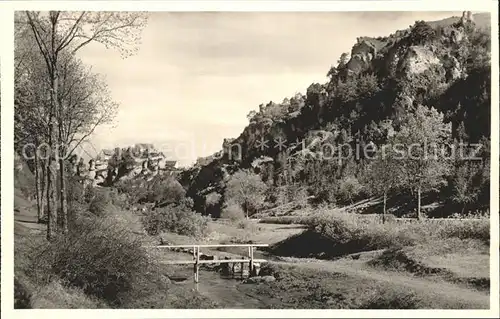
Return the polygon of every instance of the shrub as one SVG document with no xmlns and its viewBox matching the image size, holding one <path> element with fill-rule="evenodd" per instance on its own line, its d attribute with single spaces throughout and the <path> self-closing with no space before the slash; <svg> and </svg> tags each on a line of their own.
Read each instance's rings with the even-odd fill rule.
<svg viewBox="0 0 500 319">
<path fill-rule="evenodd" d="M 452 220 L 454 219 L 439 221 L 441 222 L 434 222 L 434 224 L 441 224 L 434 227 L 436 235 L 442 238 L 476 239 L 481 241 L 488 245 L 490 244 L 490 218 L 482 218 L 477 220 Z"/>
<path fill-rule="evenodd" d="M 362 296 L 361 306 L 360 304 L 359 309 L 416 309 L 423 308 L 424 301 L 414 292 L 396 286 L 389 289 L 386 287 L 377 287 L 372 293 Z"/>
<path fill-rule="evenodd" d="M 67 183 L 67 199 L 68 203 L 75 202 L 83 202 L 84 198 L 85 189 L 81 183 L 79 183 L 77 179 L 73 177 L 69 177 Z"/>
<path fill-rule="evenodd" d="M 438 240 L 446 240 L 452 238 L 457 238 L 461 240 L 478 240 L 488 245 L 490 240 L 489 225 L 489 219 L 485 218 L 474 220 L 452 220 L 446 219 L 417 221 L 409 223 L 401 223 L 394 218 L 388 219 L 387 223 L 382 223 L 380 217 L 374 218 L 366 218 L 359 214 L 320 210 L 318 213 L 304 217 L 286 217 L 262 220 L 261 222 L 288 223 L 302 223 L 310 226 L 310 231 L 298 236 L 302 238 L 290 238 L 276 247 L 277 251 L 285 251 L 289 248 L 296 248 L 294 254 L 307 255 L 310 251 L 314 254 L 322 253 L 325 258 L 363 251 L 388 248 L 398 248 L 404 246 L 410 246 L 418 244 L 431 245 Z M 302 241 L 308 241 L 301 249 L 297 248 Z M 312 243 L 317 240 L 317 244 Z"/>
<path fill-rule="evenodd" d="M 31 296 L 26 287 L 16 276 L 14 279 L 14 309 L 28 309 L 32 308 L 31 305 Z"/>
<path fill-rule="evenodd" d="M 245 218 L 245 214 L 241 206 L 236 203 L 231 202 L 222 210 L 221 214 L 221 218 L 229 219 L 232 221 L 236 221 L 241 220 Z"/>
<path fill-rule="evenodd" d="M 78 218 L 89 214 L 89 212 L 88 205 L 80 202 L 72 201 L 74 202 L 68 202 L 68 222 L 70 226 L 71 227 L 72 227 L 77 219 Z"/>
<path fill-rule="evenodd" d="M 111 204 L 119 208 L 123 209 L 127 209 L 129 206 L 128 200 L 126 194 L 122 194 L 117 191 L 113 189 L 114 190 L 110 190 L 108 194 L 110 199 Z"/>
<path fill-rule="evenodd" d="M 356 199 L 361 192 L 362 188 L 362 186 L 359 182 L 357 178 L 353 177 L 346 177 L 340 181 L 340 183 L 338 187 L 337 195 L 342 202 L 347 203 L 351 203 L 352 205 L 353 200 Z"/>
<path fill-rule="evenodd" d="M 237 223 L 237 227 L 240 229 L 245 230 L 251 233 L 262 230 L 261 229 L 261 227 L 257 224 L 251 221 L 247 220 L 241 220 Z"/>
<path fill-rule="evenodd" d="M 170 203 L 179 203 L 185 196 L 186 191 L 182 186 L 177 180 L 170 176 L 167 177 L 159 176 L 148 184 L 148 193 L 146 197 L 147 201 L 152 202 L 156 202 L 161 203 L 165 202 Z"/>
<path fill-rule="evenodd" d="M 86 295 L 80 288 L 70 287 L 61 283 L 60 280 L 55 280 L 40 289 L 34 294 L 32 303 L 34 308 L 39 309 L 82 309 L 82 308 L 86 309 L 107 308 L 108 306 L 103 302 L 95 298 L 92 298 Z"/>
<path fill-rule="evenodd" d="M 123 305 L 127 298 L 127 294 L 140 287 L 142 282 L 153 280 L 148 277 L 153 266 L 149 261 L 146 252 L 142 247 L 141 241 L 134 237 L 127 228 L 111 218 L 78 218 L 71 232 L 65 236 L 56 237 L 53 241 L 38 246 L 31 254 L 30 259 L 29 272 L 37 286 L 42 286 L 51 282 L 55 279 L 59 279 L 71 286 L 79 288 L 86 294 L 104 300 L 111 305 Z"/>
<path fill-rule="evenodd" d="M 169 231 L 183 235 L 198 237 L 205 235 L 208 227 L 208 219 L 190 210 L 184 209 L 186 207 L 170 205 L 165 207 L 148 212 L 144 218 L 145 230 L 151 235 L 156 235 L 164 231 Z"/>
<path fill-rule="evenodd" d="M 133 179 L 129 179 L 131 180 L 126 180 L 120 181 L 115 185 L 117 189 L 120 194 L 124 194 L 127 196 L 129 203 L 137 203 L 148 195 L 148 191 L 143 182 L 144 181 Z"/>
<path fill-rule="evenodd" d="M 111 203 L 111 200 L 109 195 L 107 191 L 96 191 L 94 196 L 90 202 L 89 209 L 89 211 L 93 214 L 97 216 L 103 216 L 103 215 L 106 211 Z"/>
<path fill-rule="evenodd" d="M 93 199 L 96 195 L 98 191 L 97 188 L 94 187 L 90 185 L 88 185 L 85 189 L 83 198 L 86 203 L 90 204 Z"/>
<path fill-rule="evenodd" d="M 211 215 L 215 212 L 217 212 L 220 208 L 221 195 L 219 193 L 215 192 L 211 192 L 206 196 L 205 201 L 205 213 Z"/>
<path fill-rule="evenodd" d="M 416 45 L 418 45 L 435 39 L 437 34 L 435 30 L 427 23 L 423 21 L 416 21 L 416 23 L 411 27 L 411 31 L 409 35 L 409 39 L 411 44 Z"/>
<path fill-rule="evenodd" d="M 186 208 L 184 209 L 192 210 L 194 206 L 194 202 L 192 198 L 190 197 L 185 197 L 180 200 L 179 206 Z"/>
</svg>

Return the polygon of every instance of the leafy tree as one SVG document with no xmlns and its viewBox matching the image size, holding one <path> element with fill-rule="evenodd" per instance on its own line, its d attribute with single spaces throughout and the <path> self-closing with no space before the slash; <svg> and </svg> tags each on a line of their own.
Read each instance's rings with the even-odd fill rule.
<svg viewBox="0 0 500 319">
<path fill-rule="evenodd" d="M 147 198 L 149 202 L 154 202 L 158 205 L 171 204 L 176 204 L 180 203 L 185 196 L 186 192 L 182 186 L 177 180 L 170 176 L 165 177 L 160 176 L 148 184 L 148 193 Z"/>
<path fill-rule="evenodd" d="M 480 183 L 478 183 L 480 170 L 478 168 L 471 165 L 467 165 L 467 163 L 463 163 L 456 168 L 455 171 L 452 182 L 452 193 L 451 200 L 456 203 L 462 206 L 462 213 L 463 213 L 467 205 L 475 201 L 479 195 L 480 191 Z"/>
<path fill-rule="evenodd" d="M 448 160 L 446 159 L 448 143 L 450 136 L 450 127 L 443 122 L 443 114 L 438 112 L 435 108 L 429 108 L 425 106 L 419 105 L 415 111 L 406 115 L 400 131 L 396 133 L 394 147 L 397 154 L 395 158 L 403 161 L 404 175 L 404 180 L 407 187 L 417 191 L 417 218 L 421 219 L 421 196 L 422 190 L 427 190 L 432 189 L 443 182 L 443 176 L 448 173 L 449 169 Z"/>
<path fill-rule="evenodd" d="M 354 199 L 359 195 L 362 189 L 362 185 L 359 183 L 358 179 L 354 176 L 347 176 L 342 179 L 339 182 L 337 193 L 338 196 L 342 201 L 351 203 L 352 204 Z"/>
<path fill-rule="evenodd" d="M 391 145 L 387 144 L 382 146 L 379 152 L 377 152 L 375 157 L 369 166 L 369 174 L 368 183 L 373 193 L 383 196 L 383 215 L 382 219 L 385 223 L 387 201 L 387 197 L 390 192 L 395 190 L 402 184 L 403 174 L 403 161 L 396 159 L 394 151 Z"/>
<path fill-rule="evenodd" d="M 261 180 L 260 176 L 247 170 L 240 170 L 231 176 L 227 184 L 226 193 L 226 197 L 229 201 L 233 201 L 238 204 L 244 209 L 246 217 L 249 218 L 249 210 L 254 210 L 263 202 L 265 197 L 264 194 L 267 188 L 266 184 Z"/>
<path fill-rule="evenodd" d="M 411 31 L 409 35 L 409 37 L 411 44 L 417 45 L 422 44 L 431 40 L 435 39 L 437 34 L 435 30 L 427 23 L 424 21 L 416 21 L 414 25 L 411 27 Z"/>
<path fill-rule="evenodd" d="M 207 213 L 211 211 L 213 209 L 219 206 L 222 195 L 216 192 L 211 192 L 206 196 L 205 203 L 205 212 Z"/>
</svg>

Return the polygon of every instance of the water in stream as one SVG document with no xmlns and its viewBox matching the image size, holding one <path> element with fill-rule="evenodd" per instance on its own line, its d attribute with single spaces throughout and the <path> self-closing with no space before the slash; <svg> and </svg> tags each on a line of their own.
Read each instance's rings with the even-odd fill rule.
<svg viewBox="0 0 500 319">
<path fill-rule="evenodd" d="M 238 290 L 238 286 L 242 284 L 243 279 L 235 278 L 224 278 L 220 273 L 208 270 L 200 270 L 199 277 L 199 283 L 195 284 L 192 276 L 187 278 L 187 280 L 178 283 L 176 284 L 185 285 L 191 288 L 195 288 L 201 294 L 216 302 L 220 308 L 261 308 L 263 305 L 261 301 L 254 296 L 250 296 Z"/>
</svg>

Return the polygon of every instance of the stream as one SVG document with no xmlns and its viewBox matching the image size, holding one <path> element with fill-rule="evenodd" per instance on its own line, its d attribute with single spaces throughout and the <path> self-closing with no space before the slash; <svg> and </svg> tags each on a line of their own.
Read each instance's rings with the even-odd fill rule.
<svg viewBox="0 0 500 319">
<path fill-rule="evenodd" d="M 210 270 L 200 269 L 199 278 L 199 283 L 194 283 L 193 276 L 187 276 L 186 280 L 175 283 L 177 284 L 186 286 L 197 290 L 201 294 L 217 303 L 219 308 L 262 308 L 262 302 L 257 298 L 248 295 L 237 289 L 238 285 L 242 284 L 243 279 L 235 278 L 225 278 L 220 273 Z"/>
</svg>

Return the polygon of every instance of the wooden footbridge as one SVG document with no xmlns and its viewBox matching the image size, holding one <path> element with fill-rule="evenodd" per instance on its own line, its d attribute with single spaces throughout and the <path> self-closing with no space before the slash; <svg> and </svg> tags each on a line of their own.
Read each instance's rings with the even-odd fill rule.
<svg viewBox="0 0 500 319">
<path fill-rule="evenodd" d="M 268 247 L 268 244 L 216 244 L 198 245 L 192 244 L 190 245 L 159 245 L 154 247 L 162 249 L 192 249 L 193 259 L 189 260 L 172 260 L 164 262 L 166 264 L 177 265 L 181 264 L 194 265 L 193 269 L 194 273 L 194 282 L 199 283 L 199 269 L 202 264 L 241 264 L 241 272 L 243 275 L 243 265 L 248 263 L 249 267 L 249 277 L 255 270 L 255 263 L 262 263 L 268 261 L 264 259 L 254 259 L 254 251 L 256 247 Z M 240 259 L 231 258 L 227 259 L 217 259 L 216 256 L 212 256 L 212 259 L 200 258 L 202 256 L 200 252 L 201 248 L 218 248 L 220 247 L 239 247 L 248 248 L 248 256 Z"/>
</svg>

